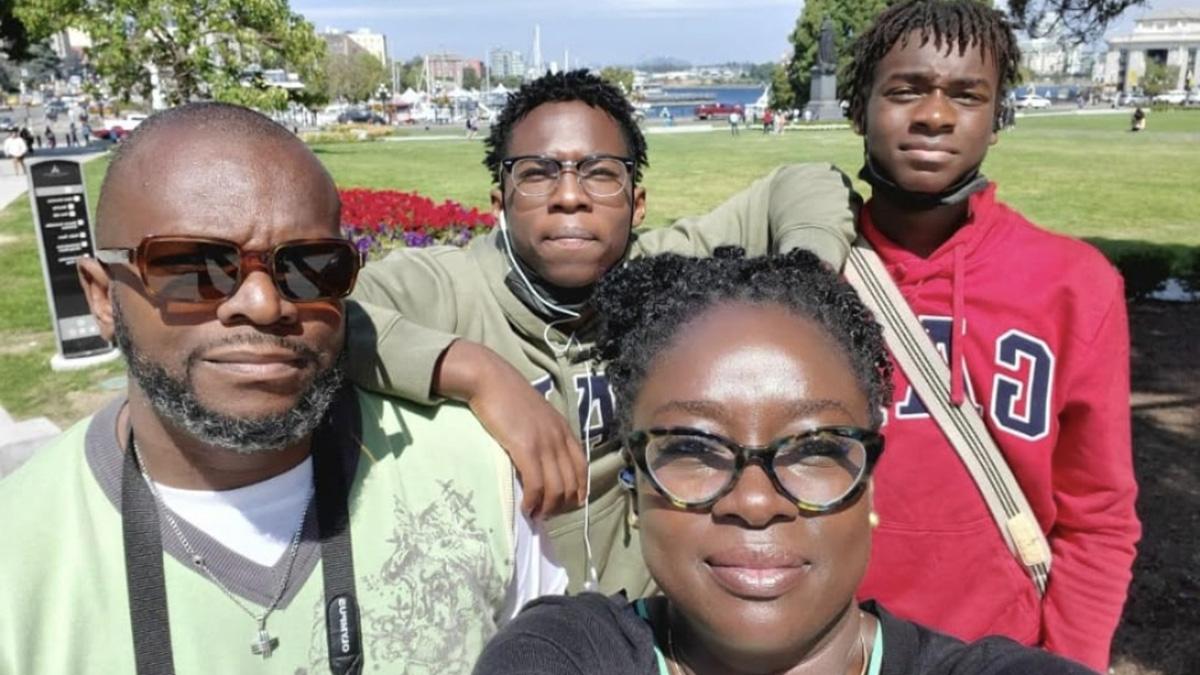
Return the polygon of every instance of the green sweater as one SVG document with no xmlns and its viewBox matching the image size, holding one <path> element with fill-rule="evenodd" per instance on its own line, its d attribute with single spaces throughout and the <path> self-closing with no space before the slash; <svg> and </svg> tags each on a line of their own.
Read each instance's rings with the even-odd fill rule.
<svg viewBox="0 0 1200 675">
<path fill-rule="evenodd" d="M 568 335 L 539 317 L 505 286 L 510 269 L 497 231 L 462 248 L 402 249 L 364 267 L 348 307 L 350 370 L 359 385 L 419 402 L 430 402 L 433 372 L 439 355 L 458 337 L 488 346 L 517 369 L 565 415 L 580 438 L 586 438 L 580 427 L 591 411 L 592 482 L 591 539 L 603 592 L 625 590 L 636 596 L 652 588 L 635 539 L 626 524 L 626 498 L 617 487 L 616 477 L 621 461 L 616 449 L 615 402 L 602 368 L 593 368 L 587 358 L 598 324 L 594 320 Z M 854 235 L 857 200 L 845 175 L 827 163 L 781 166 L 703 217 L 683 220 L 670 227 L 640 231 L 629 253 L 632 258 L 668 252 L 696 256 L 710 255 L 719 246 L 740 245 L 752 256 L 806 247 L 840 270 Z M 586 579 L 580 510 L 552 520 L 547 529 L 571 579 L 570 590 L 578 590 Z"/>
<path fill-rule="evenodd" d="M 358 467 L 349 497 L 357 592 L 362 622 L 365 671 L 420 674 L 469 673 L 484 643 L 496 630 L 514 569 L 512 531 L 512 468 L 505 456 L 465 408 L 448 404 L 433 410 L 362 393 L 343 398 L 344 456 Z M 0 509 L 4 551 L 0 558 L 0 673 L 50 675 L 133 674 L 135 670 L 119 502 L 123 452 L 115 438 L 119 400 L 91 418 L 75 425 L 0 484 Z M 181 675 L 219 673 L 314 675 L 328 673 L 323 584 L 315 515 L 311 508 L 286 592 L 266 626 L 280 640 L 276 652 L 266 661 L 250 652 L 256 624 L 190 562 L 173 531 L 163 523 L 164 571 L 175 671 Z M 182 518 L 178 523 L 217 576 L 257 612 L 270 603 L 285 561 L 269 569 L 226 549 Z"/>
</svg>

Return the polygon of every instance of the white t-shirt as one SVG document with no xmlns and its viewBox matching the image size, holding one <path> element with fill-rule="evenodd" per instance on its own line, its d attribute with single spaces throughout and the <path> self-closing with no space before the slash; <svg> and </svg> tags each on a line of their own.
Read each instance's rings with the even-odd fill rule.
<svg viewBox="0 0 1200 675">
<path fill-rule="evenodd" d="M 236 489 L 219 491 L 179 489 L 155 483 L 163 501 L 174 513 L 236 553 L 260 565 L 272 567 L 287 551 L 304 515 L 313 483 L 313 460 L 309 458 L 287 472 L 255 484 Z M 549 538 L 516 507 L 513 524 L 515 564 L 502 616 L 512 619 L 527 602 L 543 595 L 560 594 L 566 589 L 567 573 L 555 560 Z M 522 500 L 521 484 L 514 478 L 514 504 L 519 505 Z"/>
<path fill-rule="evenodd" d="M 4 142 L 3 149 L 6 156 L 14 158 L 21 158 L 27 153 L 28 148 L 24 140 L 18 136 L 10 136 Z"/>
</svg>

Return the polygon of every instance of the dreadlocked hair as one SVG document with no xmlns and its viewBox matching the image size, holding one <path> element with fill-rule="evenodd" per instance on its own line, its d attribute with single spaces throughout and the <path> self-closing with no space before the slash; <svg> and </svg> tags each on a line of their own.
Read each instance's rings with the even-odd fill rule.
<svg viewBox="0 0 1200 675">
<path fill-rule="evenodd" d="M 912 33 L 919 32 L 921 47 L 931 41 L 938 50 L 945 48 L 947 55 L 956 46 L 961 56 L 969 48 L 978 47 L 983 58 L 997 66 L 1000 89 L 995 102 L 1003 101 L 1009 90 L 1019 82 L 1020 52 L 1012 26 L 1004 13 L 976 0 L 912 0 L 886 8 L 852 45 L 852 59 L 841 76 L 840 97 L 848 101 L 850 118 L 859 129 L 866 130 L 866 108 L 874 82 L 875 67 L 898 42 L 907 45 Z M 1002 112 L 998 103 L 995 107 L 997 119 Z"/>
<path fill-rule="evenodd" d="M 506 156 L 514 125 L 542 104 L 579 101 L 605 112 L 620 126 L 630 157 L 636 162 L 632 178 L 635 183 L 641 181 L 642 169 L 648 166 L 646 143 L 643 135 L 634 118 L 634 108 L 617 87 L 583 69 L 556 73 L 550 73 L 524 84 L 508 98 L 485 141 L 486 153 L 484 162 L 494 181 L 499 182 L 502 161 Z"/>
<path fill-rule="evenodd" d="M 599 283 L 593 300 L 603 319 L 600 336 L 595 347 L 595 357 L 605 364 L 617 400 L 624 401 L 620 421 L 622 433 L 630 431 L 630 410 L 655 359 L 690 322 L 717 306 L 731 303 L 776 304 L 819 325 L 846 353 L 859 386 L 868 400 L 870 420 L 875 428 L 882 424 L 882 410 L 891 402 L 891 367 L 880 326 L 851 286 L 808 250 L 795 250 L 783 255 L 747 258 L 742 248 L 720 247 L 711 258 L 690 258 L 671 253 L 634 260 L 605 276 Z"/>
</svg>

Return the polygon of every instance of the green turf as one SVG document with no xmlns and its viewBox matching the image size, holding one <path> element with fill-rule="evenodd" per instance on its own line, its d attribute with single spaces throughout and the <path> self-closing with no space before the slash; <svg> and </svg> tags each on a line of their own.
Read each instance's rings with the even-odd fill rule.
<svg viewBox="0 0 1200 675">
<path fill-rule="evenodd" d="M 1200 222 L 1194 188 L 1200 173 L 1200 111 L 1152 112 L 1145 133 L 1128 132 L 1128 115 L 1064 116 L 1032 116 L 1020 119 L 1017 128 L 1003 133 L 984 166 L 985 173 L 1000 184 L 1000 197 L 1041 225 L 1065 233 L 1109 240 L 1187 246 L 1200 246 Z M 751 128 L 735 139 L 720 127 L 713 133 L 648 135 L 651 165 L 645 176 L 649 210 L 647 224 L 659 225 L 686 215 L 704 212 L 776 165 L 796 161 L 832 161 L 852 174 L 861 165 L 862 141 L 850 131 L 790 131 L 782 137 L 766 136 Z M 89 374 L 51 374 L 47 364 L 53 348 L 27 198 L 23 198 L 0 212 L 0 399 L 0 404 L 18 416 L 42 414 L 67 392 L 89 387 L 120 368 L 113 365 Z M 340 186 L 415 190 L 435 199 L 454 199 L 473 206 L 487 206 L 490 182 L 482 163 L 483 147 L 481 141 L 452 140 L 333 144 L 313 146 Z M 93 205 L 106 159 L 85 166 Z"/>
</svg>

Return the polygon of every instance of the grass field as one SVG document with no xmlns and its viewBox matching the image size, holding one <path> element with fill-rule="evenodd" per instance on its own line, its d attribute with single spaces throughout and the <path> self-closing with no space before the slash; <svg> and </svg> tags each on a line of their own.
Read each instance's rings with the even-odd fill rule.
<svg viewBox="0 0 1200 675">
<path fill-rule="evenodd" d="M 1200 111 L 1153 113 L 1146 133 L 1129 134 L 1127 115 L 1023 117 L 1015 130 L 1004 132 L 985 164 L 985 173 L 1000 184 L 1001 197 L 1044 227 L 1078 236 L 1200 247 L 1200 226 L 1195 189 L 1200 176 Z M 651 165 L 644 182 L 649 193 L 648 225 L 660 225 L 686 215 L 702 213 L 781 162 L 830 161 L 852 173 L 861 165 L 862 141 L 850 131 L 793 131 L 781 137 L 765 136 L 751 128 L 735 139 L 723 130 L 710 133 L 649 135 Z M 84 373 L 52 373 L 47 366 L 53 344 L 27 199 L 23 198 L 0 213 L 0 397 L 0 404 L 18 418 L 42 413 L 63 424 L 88 411 L 86 393 L 121 370 L 119 363 Z M 483 151 L 480 141 L 451 140 L 318 145 L 313 147 L 340 186 L 411 189 L 438 200 L 449 198 L 480 207 L 488 202 L 489 178 L 481 162 Z M 101 159 L 85 166 L 93 206 L 107 161 Z"/>
</svg>

